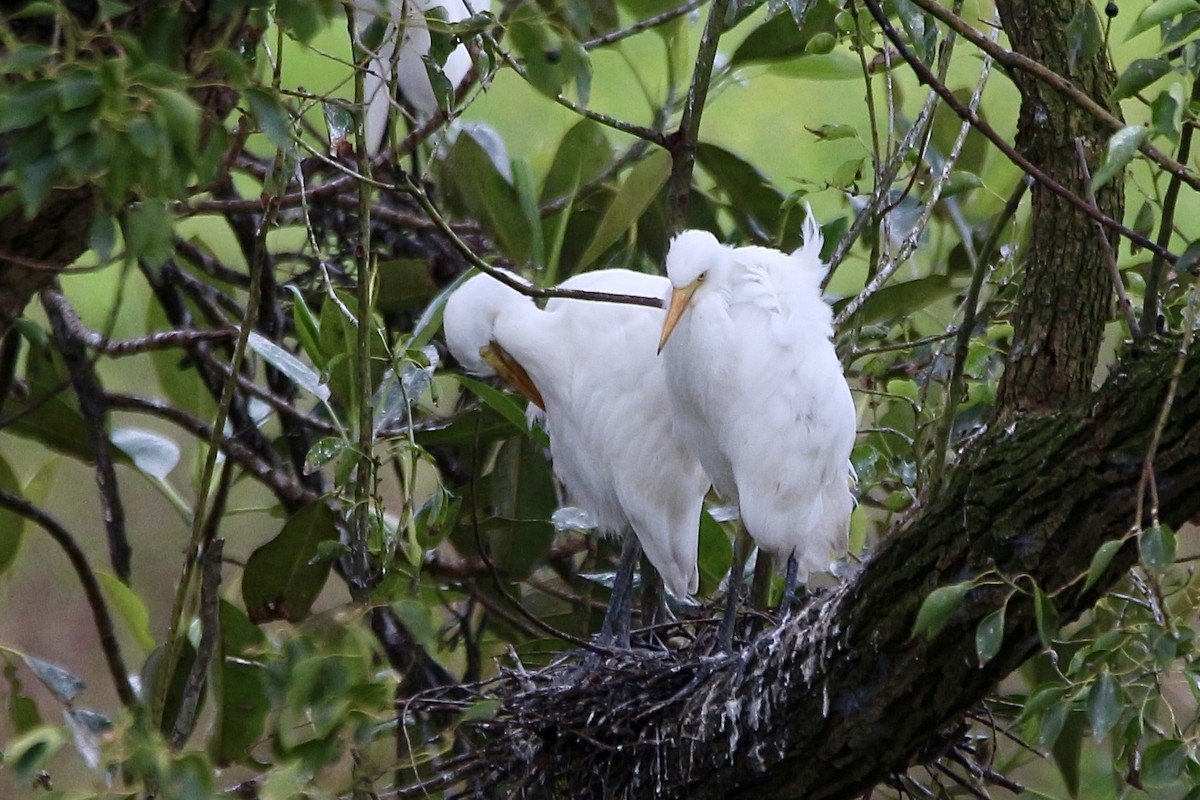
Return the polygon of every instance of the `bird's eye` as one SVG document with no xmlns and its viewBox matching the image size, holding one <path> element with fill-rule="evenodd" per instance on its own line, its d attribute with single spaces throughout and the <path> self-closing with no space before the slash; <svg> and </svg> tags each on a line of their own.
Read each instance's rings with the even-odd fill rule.
<svg viewBox="0 0 1200 800">
<path fill-rule="evenodd" d="M 697 277 L 696 282 L 701 283 L 705 280 L 707 272 L 701 274 Z"/>
</svg>

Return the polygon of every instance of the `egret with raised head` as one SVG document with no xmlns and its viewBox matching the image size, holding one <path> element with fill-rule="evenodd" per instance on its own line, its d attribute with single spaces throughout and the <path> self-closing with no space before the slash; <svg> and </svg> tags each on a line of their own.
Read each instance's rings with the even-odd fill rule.
<svg viewBox="0 0 1200 800">
<path fill-rule="evenodd" d="M 669 410 L 664 362 L 655 353 L 662 322 L 661 308 L 554 297 L 540 310 L 531 298 L 488 275 L 479 275 L 466 281 L 448 300 L 443 314 L 447 345 L 465 370 L 480 376 L 498 375 L 544 411 L 554 472 L 563 485 L 571 503 L 587 511 L 601 532 L 625 535 L 625 544 L 601 634 L 601 644 L 616 644 L 629 646 L 631 577 L 641 548 L 673 596 L 684 597 L 698 589 L 698 527 L 702 501 L 711 483 L 676 431 Z M 669 285 L 667 279 L 626 270 L 605 270 L 580 274 L 563 283 L 560 288 L 662 298 Z"/>
<path fill-rule="evenodd" d="M 759 548 L 788 566 L 781 610 L 785 615 L 799 577 L 827 569 L 835 552 L 845 547 L 852 508 L 850 454 L 856 432 L 856 409 L 832 342 L 832 311 L 821 295 L 820 282 L 827 269 L 820 258 L 822 235 L 810 212 L 804 227 L 805 245 L 790 255 L 766 247 L 723 246 L 711 233 L 697 230 L 682 231 L 672 242 L 665 261 L 671 292 L 659 344 L 675 421 L 688 447 L 703 465 L 718 493 L 739 506 L 742 524 Z M 731 643 L 738 590 L 742 578 L 736 558 L 720 638 L 727 647 Z"/>
</svg>

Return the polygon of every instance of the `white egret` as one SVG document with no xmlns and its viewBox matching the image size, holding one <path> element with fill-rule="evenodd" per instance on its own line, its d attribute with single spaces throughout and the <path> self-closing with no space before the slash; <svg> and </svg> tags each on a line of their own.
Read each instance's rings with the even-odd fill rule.
<svg viewBox="0 0 1200 800">
<path fill-rule="evenodd" d="M 710 481 L 677 434 L 669 412 L 664 365 L 655 352 L 663 311 L 651 307 L 555 298 L 542 310 L 528 297 L 485 274 L 469 280 L 448 298 L 443 317 L 448 348 L 467 371 L 480 375 L 497 374 L 544 411 L 554 470 L 573 504 L 587 510 L 600 531 L 627 537 L 600 640 L 609 645 L 616 624 L 618 645 L 627 646 L 629 633 L 629 598 L 639 543 L 671 593 L 680 598 L 697 591 L 698 516 Z M 563 283 L 561 288 L 661 298 L 670 284 L 665 278 L 623 270 L 606 270 L 580 274 Z"/>
<path fill-rule="evenodd" d="M 364 97 L 367 107 L 365 127 L 368 153 L 373 156 L 380 150 L 392 108 L 393 69 L 395 76 L 394 84 L 416 112 L 427 117 L 438 111 L 438 102 L 424 61 L 433 44 L 425 14 L 439 8 L 447 22 L 458 22 L 469 18 L 474 13 L 490 10 L 489 0 L 353 0 L 357 36 L 360 40 L 377 19 L 384 20 L 385 27 L 380 43 L 373 53 L 364 81 Z M 464 46 L 458 45 L 439 66 L 452 86 L 457 87 L 472 66 L 471 55 Z"/>
<path fill-rule="evenodd" d="M 725 247 L 709 232 L 693 230 L 681 233 L 672 241 L 665 263 L 672 290 L 659 344 L 675 421 L 687 445 L 703 465 L 719 494 L 738 504 L 743 526 L 760 548 L 788 565 L 782 610 L 785 614 L 798 577 L 829 568 L 831 553 L 845 546 L 852 507 L 849 458 L 856 431 L 856 409 L 832 342 L 832 310 L 821 296 L 820 282 L 827 269 L 820 259 L 821 233 L 810 213 L 805 225 L 805 245 L 790 256 L 767 247 Z M 732 574 L 721 640 L 729 646 L 740 574 Z"/>
</svg>

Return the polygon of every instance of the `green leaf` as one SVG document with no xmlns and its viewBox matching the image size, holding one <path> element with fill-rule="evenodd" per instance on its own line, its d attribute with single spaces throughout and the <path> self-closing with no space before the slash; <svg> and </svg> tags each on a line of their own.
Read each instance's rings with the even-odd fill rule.
<svg viewBox="0 0 1200 800">
<path fill-rule="evenodd" d="M 1073 71 L 1078 63 L 1091 61 L 1099 53 L 1103 43 L 1103 33 L 1098 16 L 1090 3 L 1085 3 L 1080 5 L 1067 26 L 1066 31 L 1068 46 L 1068 67 Z"/>
<path fill-rule="evenodd" d="M 748 162 L 730 151 L 716 145 L 701 142 L 697 148 L 696 160 L 714 180 L 717 186 L 729 199 L 728 208 L 737 221 L 740 229 L 757 239 L 772 240 L 781 219 L 780 209 L 784 201 L 782 194 L 774 188 L 769 178 Z"/>
<path fill-rule="evenodd" d="M 1126 40 L 1133 38 L 1171 18 L 1200 10 L 1200 4 L 1195 0 L 1157 0 L 1142 9 L 1126 36 Z"/>
<path fill-rule="evenodd" d="M 1034 595 L 1035 615 L 1039 636 L 1044 646 L 1048 648 L 1053 646 L 1053 638 L 1059 628 L 1059 616 L 1052 599 L 1037 586 L 1034 586 Z"/>
<path fill-rule="evenodd" d="M 806 127 L 807 130 L 819 139 L 823 141 L 834 141 L 852 138 L 858 138 L 858 131 L 854 126 L 846 124 L 825 124 L 816 128 Z"/>
<path fill-rule="evenodd" d="M 14 735 L 20 735 L 26 733 L 43 724 L 38 707 L 34 699 L 27 694 L 22 683 L 19 678 L 16 665 L 6 657 L 3 672 L 7 686 L 7 715 L 10 732 Z"/>
<path fill-rule="evenodd" d="M 1118 680 L 1106 668 L 1096 679 L 1089 691 L 1087 699 L 1087 713 L 1092 729 L 1092 736 L 1097 739 L 1103 739 L 1120 719 L 1122 712 L 1122 691 Z"/>
<path fill-rule="evenodd" d="M 249 87 L 243 92 L 262 130 L 276 147 L 286 151 L 291 145 L 291 126 L 287 116 L 277 97 L 272 93 L 259 87 Z"/>
<path fill-rule="evenodd" d="M 163 203 L 148 200 L 137 204 L 126 214 L 123 227 L 128 252 L 131 257 L 143 259 L 155 266 L 161 265 L 173 254 L 172 233 L 174 229 L 171 216 Z"/>
<path fill-rule="evenodd" d="M 1181 777 L 1188 757 L 1188 749 L 1185 743 L 1177 739 L 1168 739 L 1149 745 L 1143 754 L 1140 774 L 1143 785 L 1149 788 L 1163 787 L 1172 784 Z"/>
<path fill-rule="evenodd" d="M 804 10 L 804 24 L 800 25 L 789 15 L 779 14 L 769 19 L 750 33 L 735 50 L 730 62 L 732 67 L 737 68 L 750 63 L 766 61 L 770 62 L 802 60 L 807 56 L 810 40 L 821 34 L 839 34 L 836 22 L 837 4 L 825 2 L 809 3 Z"/>
<path fill-rule="evenodd" d="M 612 160 L 612 147 L 602 126 L 593 120 L 584 119 L 571 127 L 564 136 L 543 182 L 540 198 L 543 204 L 574 191 L 580 186 L 590 182 L 602 174 Z"/>
<path fill-rule="evenodd" d="M 974 173 L 954 169 L 943 186 L 939 200 L 945 200 L 956 195 L 964 193 L 983 186 L 982 180 Z"/>
<path fill-rule="evenodd" d="M 142 684 L 151 699 L 151 715 L 158 723 L 160 732 L 166 734 L 171 732 L 180 711 L 189 675 L 196 658 L 196 649 L 186 636 L 177 637 L 178 656 L 172 668 L 164 668 L 163 660 L 171 653 L 170 642 L 159 645 L 144 662 L 141 673 Z M 199 717 L 205 694 L 202 688 L 193 722 Z"/>
<path fill-rule="evenodd" d="M 1106 571 L 1113 558 L 1124 544 L 1124 540 L 1114 540 L 1106 542 L 1099 547 L 1092 559 L 1084 586 L 1085 591 L 1093 586 L 1103 575 Z"/>
<path fill-rule="evenodd" d="M 279 534 L 255 550 L 246 562 L 242 580 L 242 596 L 250 619 L 256 623 L 280 619 L 296 622 L 306 617 L 327 579 L 332 565 L 328 560 L 316 560 L 321 542 L 336 541 L 339 535 L 334 514 L 324 500 L 316 500 L 299 510 L 288 519 Z"/>
<path fill-rule="evenodd" d="M 349 449 L 351 449 L 351 442 L 341 437 L 329 436 L 324 437 L 313 444 L 306 455 L 303 470 L 305 475 L 313 474 L 340 456 Z"/>
<path fill-rule="evenodd" d="M 1006 607 L 1002 606 L 995 611 L 987 615 L 979 624 L 976 630 L 975 640 L 977 655 L 981 667 L 991 661 L 998 653 L 1002 645 L 1005 629 L 1005 613 Z"/>
<path fill-rule="evenodd" d="M 517 190 L 507 175 L 510 166 L 502 140 L 494 130 L 480 123 L 473 123 L 464 127 L 451 149 L 446 162 L 446 173 L 456 198 L 469 214 L 475 217 L 496 237 L 509 257 L 519 265 L 527 263 L 532 248 L 532 234 L 528 220 L 523 212 Z"/>
<path fill-rule="evenodd" d="M 401 599 L 390 605 L 406 629 L 412 636 L 416 644 L 423 648 L 427 653 L 434 654 L 438 649 L 437 627 L 432 616 L 430 607 L 424 603 L 414 599 Z"/>
<path fill-rule="evenodd" d="M 1105 156 L 1100 168 L 1094 173 L 1092 180 L 1092 189 L 1096 190 L 1105 185 L 1125 167 L 1138 151 L 1142 143 L 1147 139 L 1151 132 L 1150 128 L 1138 125 L 1124 127 L 1109 139 Z"/>
<path fill-rule="evenodd" d="M 592 239 L 577 266 L 582 269 L 592 263 L 627 232 L 648 207 L 668 179 L 671 169 L 671 157 L 666 151 L 657 150 L 635 165 L 606 210 Z"/>
<path fill-rule="evenodd" d="M 861 80 L 862 76 L 861 64 L 857 58 L 840 49 L 829 53 L 798 58 L 771 65 L 769 71 L 773 74 L 787 77 L 830 81 Z"/>
<path fill-rule="evenodd" d="M 58 728 L 43 726 L 30 731 L 10 742 L 3 755 L 3 760 L 6 770 L 11 770 L 16 780 L 26 786 L 38 785 L 38 776 L 44 772 L 54 754 L 66 743 L 66 737 Z"/>
<path fill-rule="evenodd" d="M 1044 749 L 1050 749 L 1056 744 L 1065 724 L 1071 708 L 1070 704 L 1064 700 L 1056 703 L 1048 708 L 1042 717 L 1037 739 L 1040 747 Z"/>
<path fill-rule="evenodd" d="M 298 386 L 322 401 L 328 401 L 331 391 L 315 370 L 275 343 L 255 331 L 251 331 L 247 344 L 266 361 L 287 377 Z"/>
<path fill-rule="evenodd" d="M 1114 102 L 1134 95 L 1171 71 L 1171 63 L 1164 59 L 1136 59 L 1125 70 L 1118 79 L 1117 85 L 1109 96 L 1109 100 Z"/>
<path fill-rule="evenodd" d="M 1182 113 L 1186 103 L 1179 84 L 1173 84 L 1170 88 L 1161 92 L 1152 103 L 1151 110 L 1152 121 L 1151 126 L 1154 133 L 1177 139 L 1182 125 Z"/>
<path fill-rule="evenodd" d="M 955 280 L 946 275 L 933 275 L 927 277 L 885 286 L 866 300 L 854 318 L 864 324 L 870 324 L 895 319 L 905 318 L 924 309 L 945 298 L 954 295 L 958 290 Z M 834 309 L 839 310 L 851 301 L 849 297 L 834 304 Z"/>
<path fill-rule="evenodd" d="M 529 437 L 523 436 L 508 440 L 500 448 L 493 468 L 490 501 L 497 523 L 487 537 L 494 562 L 507 575 L 517 579 L 528 577 L 536 567 L 543 563 L 555 534 L 550 518 L 557 505 L 557 496 L 550 466 L 541 448 Z"/>
<path fill-rule="evenodd" d="M 111 258 L 116 245 L 117 229 L 117 223 L 114 217 L 99 209 L 94 216 L 89 235 L 89 248 L 93 250 L 102 262 Z"/>
<path fill-rule="evenodd" d="M 207 752 L 218 766 L 249 759 L 251 748 L 262 739 L 267 715 L 271 707 L 266 682 L 266 670 L 262 654 L 268 647 L 266 636 L 253 624 L 242 610 L 228 601 L 220 600 L 220 635 L 217 654 L 211 670 L 210 689 L 214 698 L 215 718 L 207 743 Z"/>
<path fill-rule="evenodd" d="M 25 521 L 23 517 L 6 508 L 0 508 L 0 576 L 8 571 L 15 562 L 21 546 Z M 0 455 L 0 489 L 18 497 L 22 496 L 22 489 L 16 476 L 10 465 Z"/>
<path fill-rule="evenodd" d="M 733 559 L 733 546 L 723 527 L 706 510 L 702 510 L 700 518 L 698 552 L 698 566 L 700 581 L 698 592 L 700 596 L 710 596 L 715 592 L 730 569 Z"/>
<path fill-rule="evenodd" d="M 332 395 L 344 408 L 353 409 L 358 407 L 360 392 L 355 361 L 357 350 L 356 321 L 346 315 L 356 313 L 356 303 L 353 297 L 344 292 L 338 292 L 338 303 L 327 298 L 321 307 L 319 330 L 319 347 L 327 359 L 324 370 L 328 387 Z"/>
<path fill-rule="evenodd" d="M 114 608 L 137 644 L 147 655 L 153 651 L 156 645 L 150 629 L 150 620 L 149 613 L 141 597 L 128 586 L 111 574 L 97 570 L 96 575 L 110 607 Z"/>
<path fill-rule="evenodd" d="M 975 585 L 973 579 L 935 589 L 924 600 L 918 612 L 912 631 L 912 636 L 922 635 L 931 640 L 946 624 L 953 613 L 961 604 L 965 596 Z"/>
<path fill-rule="evenodd" d="M 285 288 L 291 291 L 293 295 L 293 322 L 296 332 L 297 339 L 302 349 L 319 371 L 324 371 L 327 361 L 327 357 L 320 347 L 320 326 L 318 320 L 308 305 L 300 289 L 289 283 Z"/>
<path fill-rule="evenodd" d="M 524 410 L 519 406 L 512 396 L 504 393 L 480 381 L 461 374 L 455 374 L 456 381 L 471 392 L 485 404 L 497 412 L 510 422 L 520 431 L 525 432 L 529 430 Z"/>
<path fill-rule="evenodd" d="M 1174 532 L 1170 527 L 1163 525 L 1157 525 L 1146 530 L 1142 531 L 1138 538 L 1139 555 L 1142 562 L 1147 568 L 1155 572 L 1162 572 L 1174 563 L 1176 551 L 1176 538 Z"/>
</svg>

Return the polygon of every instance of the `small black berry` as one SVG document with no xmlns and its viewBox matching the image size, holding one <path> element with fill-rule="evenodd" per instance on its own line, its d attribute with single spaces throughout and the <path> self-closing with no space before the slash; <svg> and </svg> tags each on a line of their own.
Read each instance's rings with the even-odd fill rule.
<svg viewBox="0 0 1200 800">
<path fill-rule="evenodd" d="M 1105 13 L 1108 18 L 1115 18 L 1119 13 L 1119 8 L 1117 2 L 1108 2 L 1105 7 Z"/>
</svg>

